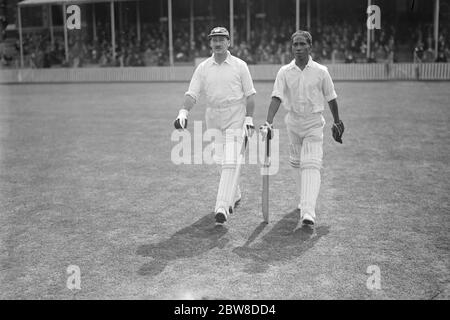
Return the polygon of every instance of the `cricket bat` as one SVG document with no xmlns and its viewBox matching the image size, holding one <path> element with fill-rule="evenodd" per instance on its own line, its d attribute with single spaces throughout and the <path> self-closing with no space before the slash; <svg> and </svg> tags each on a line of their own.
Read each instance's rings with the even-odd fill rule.
<svg viewBox="0 0 450 320">
<path fill-rule="evenodd" d="M 262 199 L 262 210 L 263 216 L 265 223 L 269 223 L 269 178 L 270 156 L 270 140 L 267 136 L 265 140 L 266 141 L 265 146 L 265 155 L 263 167 L 263 178 Z"/>
</svg>

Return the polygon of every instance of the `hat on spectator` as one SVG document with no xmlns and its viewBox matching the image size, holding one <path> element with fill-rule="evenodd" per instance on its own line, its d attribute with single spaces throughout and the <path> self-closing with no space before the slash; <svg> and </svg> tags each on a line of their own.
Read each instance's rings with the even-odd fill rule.
<svg viewBox="0 0 450 320">
<path fill-rule="evenodd" d="M 208 36 L 209 39 L 214 36 L 226 36 L 229 40 L 230 36 L 228 30 L 224 27 L 217 27 L 213 28 Z"/>
</svg>

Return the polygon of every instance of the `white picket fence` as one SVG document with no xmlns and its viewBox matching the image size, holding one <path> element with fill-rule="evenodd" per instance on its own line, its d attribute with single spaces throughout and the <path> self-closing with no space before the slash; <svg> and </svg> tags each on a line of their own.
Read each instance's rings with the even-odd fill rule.
<svg viewBox="0 0 450 320">
<path fill-rule="evenodd" d="M 189 81 L 194 70 L 194 66 L 179 66 L 175 67 L 137 67 L 115 68 L 63 68 L 41 69 L 0 69 L 0 83 L 60 83 L 83 82 L 153 82 L 176 81 Z M 429 63 L 423 64 L 400 63 L 396 64 L 333 64 L 327 65 L 334 81 L 377 80 L 450 80 L 450 63 Z M 250 65 L 249 69 L 255 81 L 273 81 L 280 67 L 279 65 Z"/>
</svg>

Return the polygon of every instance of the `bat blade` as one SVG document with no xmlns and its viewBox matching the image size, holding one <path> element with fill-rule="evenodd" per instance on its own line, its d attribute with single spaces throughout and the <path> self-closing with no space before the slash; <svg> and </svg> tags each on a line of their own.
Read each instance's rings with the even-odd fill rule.
<svg viewBox="0 0 450 320">
<path fill-rule="evenodd" d="M 262 208 L 263 218 L 266 223 L 270 222 L 269 221 L 269 175 L 265 174 L 267 175 L 263 175 L 263 181 L 262 200 Z"/>
<path fill-rule="evenodd" d="M 270 139 L 266 139 L 265 149 L 265 157 L 263 167 L 263 179 L 262 200 L 262 208 L 263 218 L 265 222 L 265 223 L 269 223 L 269 179 L 270 157 Z"/>
</svg>

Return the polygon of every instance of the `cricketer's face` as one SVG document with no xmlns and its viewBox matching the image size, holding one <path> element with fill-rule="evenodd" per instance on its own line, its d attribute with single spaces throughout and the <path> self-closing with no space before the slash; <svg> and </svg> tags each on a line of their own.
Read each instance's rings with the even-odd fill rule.
<svg viewBox="0 0 450 320">
<path fill-rule="evenodd" d="M 292 50 L 294 55 L 296 59 L 304 60 L 307 59 L 311 52 L 311 47 L 308 42 L 307 38 L 301 35 L 296 35 L 292 41 Z"/>
<path fill-rule="evenodd" d="M 213 51 L 213 53 L 218 54 L 225 54 L 227 51 L 230 45 L 230 40 L 225 36 L 213 36 L 210 40 L 210 45 Z"/>
</svg>

